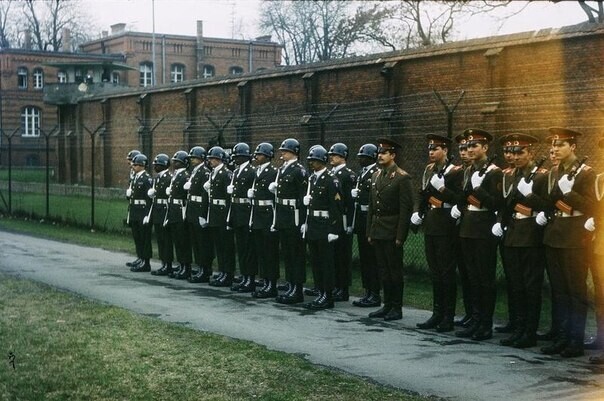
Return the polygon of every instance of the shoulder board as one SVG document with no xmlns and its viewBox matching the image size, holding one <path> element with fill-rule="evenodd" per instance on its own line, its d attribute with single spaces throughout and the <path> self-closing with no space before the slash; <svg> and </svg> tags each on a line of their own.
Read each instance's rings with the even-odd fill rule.
<svg viewBox="0 0 604 401">
<path fill-rule="evenodd" d="M 540 169 L 536 172 L 543 174 L 545 174 L 549 171 L 547 169 L 542 167 L 543 168 L 538 168 Z"/>
<path fill-rule="evenodd" d="M 399 167 L 396 171 L 399 175 L 403 176 L 408 175 L 408 173 Z"/>
<path fill-rule="evenodd" d="M 429 163 L 426 167 L 426 169 L 433 169 L 433 168 L 435 164 L 436 163 Z"/>
<path fill-rule="evenodd" d="M 583 171 L 588 171 L 592 170 L 592 167 L 587 165 L 583 165 L 582 170 Z"/>
</svg>

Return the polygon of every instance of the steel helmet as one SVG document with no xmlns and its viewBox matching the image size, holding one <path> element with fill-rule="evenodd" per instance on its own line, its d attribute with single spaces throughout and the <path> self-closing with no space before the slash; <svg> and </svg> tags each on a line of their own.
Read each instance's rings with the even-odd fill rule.
<svg viewBox="0 0 604 401">
<path fill-rule="evenodd" d="M 137 165 L 145 167 L 147 167 L 148 163 L 148 159 L 144 154 L 140 153 L 137 155 L 133 157 L 132 162 L 133 165 Z"/>
<path fill-rule="evenodd" d="M 214 146 L 208 151 L 207 158 L 209 159 L 213 158 L 214 159 L 219 159 L 223 161 L 227 160 L 227 155 L 225 151 L 222 147 L 218 146 Z"/>
<path fill-rule="evenodd" d="M 373 144 L 369 143 L 361 146 L 357 155 L 359 157 L 366 157 L 370 158 L 375 161 L 377 158 L 377 146 Z"/>
<path fill-rule="evenodd" d="M 235 145 L 232 149 L 231 156 L 234 157 L 251 157 L 251 151 L 249 145 L 245 143 L 241 142 Z"/>
<path fill-rule="evenodd" d="M 168 155 L 161 153 L 157 155 L 153 161 L 153 165 L 163 166 L 165 167 L 169 167 L 170 163 L 170 159 Z"/>
<path fill-rule="evenodd" d="M 186 166 L 188 161 L 187 159 L 188 155 L 186 151 L 180 150 L 174 154 L 174 155 L 171 160 L 175 162 L 179 162 Z"/>
<path fill-rule="evenodd" d="M 343 157 L 341 158 L 347 159 L 348 155 L 348 148 L 345 144 L 341 143 L 337 143 L 333 145 L 332 145 L 328 153 L 330 155 L 337 155 Z"/>
<path fill-rule="evenodd" d="M 127 160 L 132 161 L 135 156 L 140 154 L 142 153 L 138 150 L 134 150 L 136 149 L 129 151 L 127 155 Z"/>
<path fill-rule="evenodd" d="M 279 149 L 279 150 L 292 152 L 293 153 L 297 155 L 299 155 L 300 149 L 300 144 L 297 139 L 291 138 L 287 138 L 289 139 L 284 140 L 281 145 Z"/>
<path fill-rule="evenodd" d="M 325 163 L 327 163 L 328 159 L 328 153 L 326 149 L 322 146 L 320 145 L 314 145 L 309 151 L 309 153 L 307 159 L 309 161 L 314 160 L 319 161 Z"/>
<path fill-rule="evenodd" d="M 188 158 L 197 158 L 203 160 L 205 160 L 206 156 L 206 151 L 203 147 L 199 146 L 192 147 L 188 155 Z"/>
<path fill-rule="evenodd" d="M 258 145 L 254 153 L 255 154 L 260 154 L 264 155 L 269 158 L 273 158 L 274 156 L 274 149 L 273 145 L 269 143 L 264 142 L 259 144 Z"/>
</svg>

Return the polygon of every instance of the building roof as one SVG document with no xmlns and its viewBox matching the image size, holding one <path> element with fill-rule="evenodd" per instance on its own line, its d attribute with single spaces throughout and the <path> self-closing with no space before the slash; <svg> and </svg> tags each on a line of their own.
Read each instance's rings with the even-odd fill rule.
<svg viewBox="0 0 604 401">
<path fill-rule="evenodd" d="M 111 60 L 105 61 L 100 61 L 79 60 L 77 61 L 51 62 L 41 63 L 44 65 L 52 67 L 61 68 L 67 68 L 71 67 L 78 68 L 100 67 L 107 68 L 114 70 L 137 70 L 135 67 L 129 66 L 123 63 L 117 62 Z"/>
</svg>

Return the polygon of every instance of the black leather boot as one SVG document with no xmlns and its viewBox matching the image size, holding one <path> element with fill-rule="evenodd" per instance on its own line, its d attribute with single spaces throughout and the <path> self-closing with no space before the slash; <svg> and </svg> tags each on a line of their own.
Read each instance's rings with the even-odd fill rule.
<svg viewBox="0 0 604 401">
<path fill-rule="evenodd" d="M 457 337 L 464 338 L 471 338 L 477 331 L 479 327 L 479 324 L 477 320 L 472 319 L 473 323 L 472 325 L 462 330 L 455 332 L 455 336 Z"/>
<path fill-rule="evenodd" d="M 291 291 L 285 294 L 276 297 L 276 302 L 283 304 L 295 304 L 304 302 L 303 288 L 302 284 L 293 284 Z"/>
<path fill-rule="evenodd" d="M 504 346 L 515 346 L 515 344 L 524 334 L 524 330 L 519 328 L 517 328 L 512 334 L 512 335 L 508 337 L 501 340 L 500 339 L 500 344 Z"/>
<path fill-rule="evenodd" d="M 348 301 L 349 299 L 349 291 L 347 287 L 343 288 L 336 288 L 332 293 L 334 302 L 339 302 Z"/>
<path fill-rule="evenodd" d="M 171 273 L 167 275 L 171 278 L 176 278 L 177 276 L 181 271 L 182 270 L 184 270 L 184 266 L 181 264 L 180 264 L 173 268 Z"/>
<path fill-rule="evenodd" d="M 187 263 L 181 265 L 184 266 L 175 277 L 176 279 L 180 280 L 184 280 L 189 278 L 191 274 L 191 265 Z"/>
<path fill-rule="evenodd" d="M 360 307 L 364 307 L 363 303 L 366 302 L 369 297 L 370 297 L 371 293 L 369 290 L 365 290 L 365 292 L 364 296 L 359 299 L 352 302 L 352 305 L 355 306 Z"/>
<path fill-rule="evenodd" d="M 441 314 L 433 313 L 431 317 L 427 320 L 425 322 L 419 323 L 416 324 L 416 327 L 422 329 L 433 329 L 437 327 L 439 323 L 441 323 L 443 319 L 443 317 Z"/>
<path fill-rule="evenodd" d="M 239 287 L 240 288 L 247 283 L 248 279 L 248 277 L 249 276 L 246 275 L 242 276 L 242 280 L 238 282 L 233 281 L 235 282 L 233 284 L 231 287 L 231 291 L 239 291 Z"/>
<path fill-rule="evenodd" d="M 151 270 L 149 259 L 144 259 L 142 263 L 138 265 L 132 267 L 129 269 L 133 272 L 150 272 Z"/>
<path fill-rule="evenodd" d="M 246 281 L 239 287 L 237 291 L 240 293 L 250 293 L 254 291 L 255 291 L 256 284 L 255 277 L 254 275 L 248 275 Z"/>
<path fill-rule="evenodd" d="M 131 262 L 127 262 L 126 265 L 128 267 L 133 267 L 139 265 L 143 263 L 143 260 L 140 258 L 138 258 Z"/>
<path fill-rule="evenodd" d="M 232 273 L 229 273 L 223 272 L 219 277 L 215 279 L 210 281 L 209 285 L 215 287 L 230 287 L 232 284 L 233 277 Z"/>
<path fill-rule="evenodd" d="M 276 280 L 265 279 L 265 285 L 262 289 L 258 291 L 252 292 L 252 297 L 260 299 L 273 298 L 277 296 L 278 292 L 276 286 Z"/>
</svg>

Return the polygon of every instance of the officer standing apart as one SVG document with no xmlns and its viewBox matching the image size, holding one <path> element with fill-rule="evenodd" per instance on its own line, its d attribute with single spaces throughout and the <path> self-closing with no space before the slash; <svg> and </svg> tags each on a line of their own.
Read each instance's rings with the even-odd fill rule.
<svg viewBox="0 0 604 401">
<path fill-rule="evenodd" d="M 306 221 L 301 227 L 301 234 L 307 241 L 312 264 L 315 275 L 315 287 L 319 290 L 320 294 L 316 299 L 305 305 L 306 309 L 319 310 L 333 308 L 334 304 L 333 293 L 335 282 L 335 267 L 334 263 L 335 249 L 335 243 L 343 233 L 341 206 L 342 199 L 338 185 L 338 179 L 327 171 L 328 153 L 321 145 L 311 147 L 307 158 L 309 166 L 313 173 L 309 178 L 307 194 L 303 197 L 303 202 L 307 209 Z"/>
<path fill-rule="evenodd" d="M 450 212 L 452 207 L 457 201 L 461 193 L 461 184 L 463 177 L 463 171 L 461 167 L 453 165 L 448 156 L 452 140 L 441 135 L 429 134 L 427 138 L 430 163 L 426 166 L 422 179 L 422 188 L 417 209 L 411 217 L 411 223 L 418 226 L 423 224 L 426 259 L 429 267 L 433 288 L 433 314 L 427 321 L 417 324 L 418 329 L 435 329 L 439 332 L 445 332 L 452 331 L 456 304 L 456 271 L 457 250 L 455 241 L 450 240 L 457 235 L 456 220 L 452 218 Z"/>
<path fill-rule="evenodd" d="M 170 184 L 172 177 L 169 170 L 170 163 L 170 159 L 167 154 L 159 153 L 154 159 L 153 164 L 156 175 L 153 182 L 153 187 L 147 191 L 149 196 L 153 201 L 153 203 L 148 220 L 153 226 L 155 230 L 159 258 L 163 264 L 159 269 L 151 272 L 152 275 L 165 276 L 172 273 L 172 264 L 174 255 L 172 239 L 167 228 L 163 225 L 167 210 L 168 204 L 168 195 L 166 195 L 166 190 Z"/>
<path fill-rule="evenodd" d="M 506 266 L 506 278 L 509 284 L 508 291 L 510 310 L 510 324 L 514 329 L 510 337 L 500 340 L 501 345 L 525 348 L 536 345 L 536 337 L 540 316 L 542 287 L 545 270 L 543 240 L 543 228 L 536 223 L 535 216 L 547 207 L 547 200 L 541 196 L 547 189 L 547 171 L 534 162 L 535 149 L 538 139 L 532 136 L 520 133 L 513 133 L 501 138 L 502 143 L 514 156 L 515 167 L 509 175 L 503 177 L 512 181 L 503 185 L 505 204 L 498 215 L 498 222 L 491 228 L 494 235 L 503 239 L 502 243 Z M 543 164 L 545 158 L 538 163 Z"/>
<path fill-rule="evenodd" d="M 275 218 L 273 228 L 278 231 L 281 250 L 280 254 L 285 266 L 285 274 L 289 287 L 284 296 L 290 296 L 298 288 L 302 288 L 306 279 L 305 254 L 305 245 L 301 235 L 300 228 L 307 210 L 302 201 L 307 189 L 307 173 L 305 169 L 298 161 L 300 145 L 296 139 L 290 138 L 283 141 L 279 149 L 281 158 L 285 163 L 278 169 L 275 181 L 269 185 L 269 189 L 275 196 Z M 270 288 L 266 290 L 276 297 L 277 293 L 276 287 L 274 291 Z M 276 302 L 280 302 L 280 297 Z"/>
<path fill-rule="evenodd" d="M 253 244 L 249 225 L 251 209 L 251 203 L 248 197 L 248 191 L 252 186 L 256 175 L 255 168 L 250 164 L 251 156 L 250 146 L 245 143 L 237 143 L 232 150 L 232 156 L 237 167 L 233 172 L 232 183 L 226 188 L 231 197 L 231 206 L 228 225 L 234 230 L 239 268 L 240 273 L 243 277 L 241 282 L 232 286 L 231 290 L 246 293 L 255 291 L 255 277 L 258 272 L 257 269 L 256 250 Z"/>
<path fill-rule="evenodd" d="M 461 217 L 460 232 L 461 244 L 472 292 L 473 308 L 477 313 L 471 326 L 455 333 L 459 337 L 470 337 L 474 340 L 479 341 L 492 338 L 492 327 L 496 296 L 496 281 L 497 239 L 492 234 L 491 230 L 496 221 L 496 212 L 500 209 L 502 201 L 502 170 L 490 162 L 493 160 L 486 157 L 489 145 L 493 138 L 488 132 L 477 129 L 467 129 L 463 133 L 467 141 L 468 157 L 472 160 L 472 164 L 464 173 L 464 181 L 462 185 L 464 192 L 464 199 L 451 209 L 451 215 L 455 218 Z"/>
<path fill-rule="evenodd" d="M 186 213 L 186 219 L 189 235 L 191 239 L 193 256 L 198 268 L 190 273 L 189 282 L 194 283 L 208 282 L 212 272 L 212 264 L 215 256 L 213 238 L 210 234 L 206 219 L 208 208 L 208 193 L 203 189 L 203 185 L 209 180 L 210 170 L 205 166 L 206 150 L 200 146 L 196 146 L 190 149 L 188 157 L 189 164 L 193 167 L 190 177 L 184 186 L 188 193 Z"/>
<path fill-rule="evenodd" d="M 543 196 L 549 196 L 550 207 L 553 215 L 549 221 L 543 211 L 535 218 L 538 224 L 545 225 L 544 242 L 546 249 L 546 256 L 553 293 L 553 302 L 559 302 L 559 315 L 557 319 L 560 327 L 558 335 L 553 344 L 540 350 L 545 354 L 559 354 L 563 357 L 576 357 L 584 354 L 584 341 L 587 307 L 587 289 L 586 282 L 592 234 L 583 227 L 589 216 L 593 216 L 595 204 L 595 172 L 576 157 L 577 139 L 582 134 L 569 129 L 553 127 L 549 129 L 552 146 L 560 163 L 551 169 L 548 179 L 548 191 Z"/>
<path fill-rule="evenodd" d="M 180 150 L 175 153 L 171 160 L 173 169 L 173 173 L 170 185 L 166 190 L 168 197 L 168 207 L 164 223 L 169 231 L 174 247 L 177 261 L 179 262 L 178 268 L 173 270 L 169 277 L 179 279 L 189 279 L 191 272 L 191 240 L 186 225 L 185 218 L 186 202 L 188 194 L 184 187 L 189 177 L 189 175 L 186 169 L 188 162 L 188 155 L 186 151 Z"/>
<path fill-rule="evenodd" d="M 270 229 L 273 224 L 275 206 L 274 201 L 274 195 L 268 189 L 269 185 L 274 182 L 277 175 L 277 169 L 270 164 L 274 156 L 274 148 L 272 144 L 264 142 L 259 144 L 255 149 L 253 162 L 256 168 L 254 181 L 247 195 L 252 203 L 252 209 L 248 224 L 251 231 L 252 245 L 256 252 L 258 273 L 265 280 L 262 288 L 251 293 L 253 298 L 270 298 L 276 296 L 276 284 L 279 277 L 279 240 L 277 232 Z M 303 301 L 302 288 L 299 288 L 288 302 L 294 303 Z"/>
<path fill-rule="evenodd" d="M 334 244 L 335 252 L 335 278 L 334 301 L 348 301 L 349 297 L 349 287 L 352 282 L 352 271 L 351 273 L 352 256 L 354 199 L 351 192 L 355 186 L 357 178 L 355 173 L 345 165 L 348 157 L 348 147 L 342 143 L 336 143 L 330 147 L 328 154 L 329 158 L 329 163 L 332 167 L 330 174 L 334 175 L 337 179 L 341 196 L 342 216 L 342 228 L 343 232 Z"/>
<path fill-rule="evenodd" d="M 410 219 L 413 209 L 413 188 L 410 176 L 396 165 L 395 159 L 401 148 L 400 144 L 388 139 L 380 139 L 378 150 L 378 171 L 372 176 L 371 189 L 367 219 L 367 232 L 368 242 L 374 247 L 377 263 L 380 269 L 384 294 L 384 306 L 377 311 L 370 313 L 368 317 L 377 318 L 382 318 L 387 321 L 402 319 L 403 279 L 403 246 L 408 234 Z"/>
<path fill-rule="evenodd" d="M 227 217 L 231 202 L 230 197 L 227 192 L 227 188 L 232 179 L 232 172 L 225 167 L 224 162 L 227 158 L 226 152 L 220 146 L 215 146 L 210 149 L 207 156 L 209 162 L 212 170 L 209 180 L 204 184 L 204 188 L 207 192 L 209 197 L 209 203 L 208 214 L 206 218 L 207 223 L 211 230 L 211 234 L 214 239 L 215 250 L 218 262 L 219 275 L 214 279 L 210 280 L 209 285 L 219 287 L 230 287 L 232 283 L 235 267 L 235 255 L 234 232 L 227 227 Z"/>
<path fill-rule="evenodd" d="M 148 224 L 147 216 L 151 207 L 151 200 L 148 195 L 148 191 L 152 186 L 152 179 L 145 169 L 148 163 L 147 157 L 143 154 L 138 154 L 132 160 L 132 168 L 134 175 L 129 190 L 129 220 L 136 248 L 137 257 L 143 262 L 133 266 L 129 269 L 134 272 L 149 272 L 151 269 L 149 260 L 152 256 L 152 249 L 151 240 L 152 226 Z"/>
<path fill-rule="evenodd" d="M 352 302 L 353 305 L 359 307 L 379 307 L 381 304 L 381 296 L 380 298 L 381 285 L 374 249 L 368 242 L 367 237 L 367 214 L 369 206 L 369 200 L 371 189 L 371 177 L 377 170 L 376 159 L 377 161 L 377 147 L 373 144 L 365 144 L 358 149 L 357 158 L 360 166 L 362 167 L 358 174 L 356 185 L 351 191 L 351 195 L 354 200 L 354 211 L 352 224 L 357 237 L 357 242 L 359 257 L 362 284 L 365 291 L 364 296 L 359 299 Z"/>
</svg>

